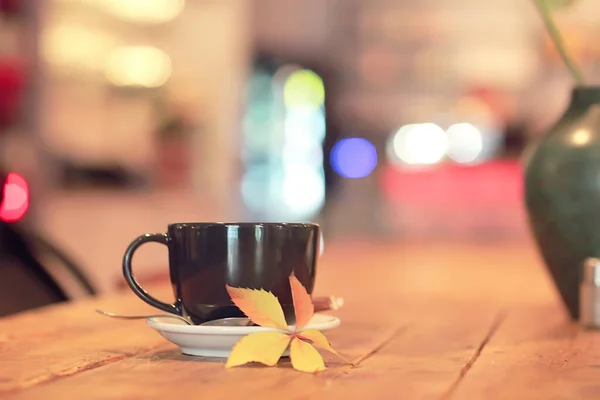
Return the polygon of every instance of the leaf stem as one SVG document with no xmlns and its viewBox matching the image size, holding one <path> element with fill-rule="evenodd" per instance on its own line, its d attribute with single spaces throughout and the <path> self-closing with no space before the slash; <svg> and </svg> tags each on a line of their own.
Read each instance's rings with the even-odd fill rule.
<svg viewBox="0 0 600 400">
<path fill-rule="evenodd" d="M 581 72 L 569 55 L 567 51 L 560 33 L 553 21 L 551 16 L 550 9 L 547 3 L 547 0 L 535 0 L 535 2 L 547 29 L 564 63 L 569 70 L 572 77 L 578 86 L 580 86 L 584 84 L 583 76 Z"/>
</svg>

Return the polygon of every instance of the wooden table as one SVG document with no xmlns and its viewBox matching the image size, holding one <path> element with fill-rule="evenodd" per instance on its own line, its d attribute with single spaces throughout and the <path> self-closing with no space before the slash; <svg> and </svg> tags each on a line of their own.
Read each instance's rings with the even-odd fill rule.
<svg viewBox="0 0 600 400">
<path fill-rule="evenodd" d="M 329 243 L 320 265 L 316 295 L 334 294 L 345 298 L 345 306 L 334 313 L 342 319 L 342 326 L 326 333 L 334 347 L 357 363 L 354 369 L 325 354 L 328 370 L 315 375 L 294 371 L 287 360 L 272 368 L 255 366 L 225 369 L 222 360 L 194 358 L 181 355 L 176 347 L 163 339 L 142 321 L 129 322 L 105 318 L 94 313 L 95 307 L 126 314 L 152 310 L 129 292 L 40 310 L 0 320 L 0 399 L 145 399 L 158 398 L 239 399 L 254 397 L 262 399 L 304 398 L 359 399 L 544 399 L 600 399 L 600 333 L 583 330 L 569 320 L 531 244 L 419 244 L 340 242 Z M 169 289 L 165 284 L 155 289 L 169 299 Z"/>
</svg>

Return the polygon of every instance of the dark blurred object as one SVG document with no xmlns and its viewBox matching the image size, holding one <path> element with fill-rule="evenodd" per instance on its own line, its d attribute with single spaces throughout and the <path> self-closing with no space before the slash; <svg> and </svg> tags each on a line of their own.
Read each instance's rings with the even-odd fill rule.
<svg viewBox="0 0 600 400">
<path fill-rule="evenodd" d="M 527 128 L 525 124 L 520 121 L 510 121 L 505 128 L 504 135 L 504 152 L 503 156 L 510 158 L 517 158 L 521 156 L 527 144 Z"/>
<path fill-rule="evenodd" d="M 18 61 L 11 59 L 0 59 L 0 129 L 13 125 L 16 121 L 19 113 L 18 111 L 22 89 L 24 84 L 24 73 L 21 65 Z"/>
<path fill-rule="evenodd" d="M 70 160 L 63 160 L 58 162 L 59 176 L 59 183 L 62 187 L 68 189 L 79 188 L 97 188 L 101 187 L 110 188 L 126 188 L 139 187 L 145 184 L 144 178 L 118 164 L 92 165 L 79 164 Z"/>
<path fill-rule="evenodd" d="M 326 135 L 323 144 L 323 157 L 324 173 L 326 188 L 326 200 L 323 212 L 328 208 L 340 187 L 341 183 L 340 176 L 333 170 L 331 162 L 331 152 L 334 146 L 342 138 L 342 122 L 336 109 L 336 105 L 340 100 L 340 85 L 338 81 L 339 69 L 335 64 L 331 66 L 319 63 L 312 68 L 322 77 L 326 90 L 325 106 L 326 126 Z"/>
<path fill-rule="evenodd" d="M 582 277 L 580 285 L 580 299 L 579 303 L 580 315 L 580 322 L 583 327 L 587 328 L 596 329 L 600 328 L 600 260 L 596 258 L 590 257 L 585 260 L 582 264 L 583 269 L 582 273 Z"/>
<path fill-rule="evenodd" d="M 599 183 L 600 171 L 600 122 L 596 109 L 600 104 L 600 87 L 584 87 L 573 88 L 570 104 L 562 116 L 547 132 L 528 153 L 528 157 L 525 161 L 525 200 L 531 228 L 541 254 L 566 307 L 573 319 L 579 319 L 579 291 L 581 279 L 581 264 L 587 257 L 598 257 L 600 250 L 600 187 Z"/>
<path fill-rule="evenodd" d="M 50 257 L 58 261 L 61 268 L 71 275 L 83 291 L 89 295 L 97 294 L 95 288 L 76 263 L 55 245 L 42 236 L 36 233 L 29 233 L 19 228 L 16 224 L 0 221 L 0 316 L 3 316 L 32 309 L 51 304 L 67 301 L 70 297 L 55 278 L 51 275 L 46 266 L 41 260 L 46 260 Z M 0 182 L 3 189 L 0 194 L 0 205 L 5 202 L 7 193 L 5 185 L 7 174 L 0 171 Z"/>
<path fill-rule="evenodd" d="M 23 0 L 0 0 L 0 14 L 3 14 L 3 16 L 8 17 L 18 16 L 21 10 L 21 7 Z"/>
<path fill-rule="evenodd" d="M 3 316 L 59 302 L 67 301 L 68 297 L 56 282 L 35 257 L 32 249 L 21 234 L 16 231 L 13 226 L 4 222 L 0 222 L 0 316 Z"/>
<path fill-rule="evenodd" d="M 193 150 L 191 140 L 191 136 L 195 127 L 183 106 L 170 103 L 165 96 L 159 95 L 157 100 L 155 113 L 159 121 L 156 132 L 156 145 L 157 163 L 156 180 L 159 186 L 172 188 L 183 187 L 189 184 L 191 177 Z"/>
</svg>

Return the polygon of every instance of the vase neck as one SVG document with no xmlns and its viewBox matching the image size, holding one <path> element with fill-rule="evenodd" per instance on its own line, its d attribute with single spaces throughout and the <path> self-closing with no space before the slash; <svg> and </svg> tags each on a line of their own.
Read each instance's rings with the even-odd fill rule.
<svg viewBox="0 0 600 400">
<path fill-rule="evenodd" d="M 578 108 L 586 108 L 594 104 L 600 104 L 600 86 L 584 86 L 580 87 L 576 87 L 572 90 L 571 97 L 571 107 Z"/>
</svg>

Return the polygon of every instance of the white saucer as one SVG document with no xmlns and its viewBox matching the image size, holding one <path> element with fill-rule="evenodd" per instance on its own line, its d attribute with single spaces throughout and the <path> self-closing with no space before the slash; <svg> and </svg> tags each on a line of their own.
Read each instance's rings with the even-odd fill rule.
<svg viewBox="0 0 600 400">
<path fill-rule="evenodd" d="M 198 326 L 187 325 L 183 322 L 171 318 L 153 317 L 147 319 L 148 325 L 169 341 L 179 346 L 183 354 L 195 356 L 227 358 L 236 342 L 246 335 L 253 332 L 277 331 L 276 329 L 257 326 Z M 322 314 L 315 314 L 309 323 L 304 329 L 315 329 L 321 331 L 329 330 L 340 325 L 340 319 L 336 317 Z M 288 355 L 287 349 L 283 356 Z M 294 326 L 289 326 L 292 331 Z"/>
</svg>

